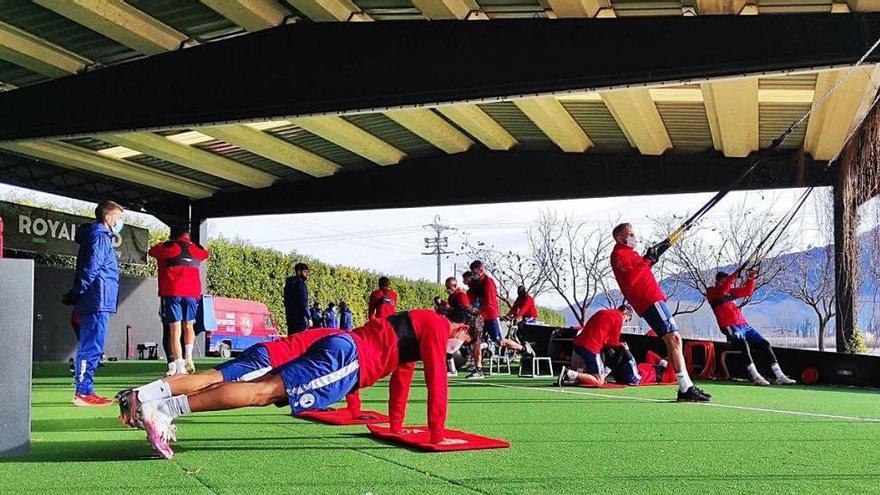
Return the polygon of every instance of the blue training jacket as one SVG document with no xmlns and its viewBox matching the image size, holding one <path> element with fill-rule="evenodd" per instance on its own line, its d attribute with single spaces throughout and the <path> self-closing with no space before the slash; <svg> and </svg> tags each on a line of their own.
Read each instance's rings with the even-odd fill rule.
<svg viewBox="0 0 880 495">
<path fill-rule="evenodd" d="M 81 315 L 99 312 L 110 312 L 115 313 L 117 309 L 119 282 L 119 269 L 116 254 L 112 244 L 113 233 L 102 223 L 82 224 L 77 230 L 75 240 L 79 245 L 73 284 L 73 293 L 78 296 L 78 301 L 75 307 L 75 312 Z"/>
<path fill-rule="evenodd" d="M 303 329 L 307 328 L 307 321 L 310 317 L 310 310 L 308 304 L 308 289 L 305 281 L 301 276 L 295 275 L 286 279 L 284 290 L 284 302 L 287 324 L 288 328 Z"/>
<path fill-rule="evenodd" d="M 337 316 L 334 310 L 328 308 L 324 311 L 323 315 L 324 325 L 325 328 L 338 328 Z"/>
<path fill-rule="evenodd" d="M 340 328 L 347 330 L 353 330 L 353 325 L 352 314 L 350 310 L 346 310 L 340 314 Z"/>
</svg>

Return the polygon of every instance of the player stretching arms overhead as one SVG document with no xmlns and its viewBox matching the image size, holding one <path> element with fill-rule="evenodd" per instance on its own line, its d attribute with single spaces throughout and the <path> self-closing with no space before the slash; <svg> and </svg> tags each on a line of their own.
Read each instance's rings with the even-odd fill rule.
<svg viewBox="0 0 880 495">
<path fill-rule="evenodd" d="M 384 319 L 372 319 L 366 325 L 351 332 L 329 335 L 312 343 L 302 355 L 252 382 L 222 383 L 194 393 L 141 403 L 143 421 L 150 442 L 166 459 L 174 455 L 169 443 L 175 438 L 176 427 L 171 423 L 176 417 L 200 412 L 269 405 L 286 400 L 295 415 L 308 410 L 326 408 L 353 391 L 370 386 L 385 376 L 391 375 L 389 390 L 389 412 L 391 432 L 402 432 L 410 385 L 417 360 L 424 363 L 425 382 L 428 389 L 428 427 L 432 444 L 444 442 L 447 401 L 446 353 L 457 351 L 469 338 L 467 325 L 452 322 L 430 310 L 414 310 L 396 314 Z"/>
</svg>

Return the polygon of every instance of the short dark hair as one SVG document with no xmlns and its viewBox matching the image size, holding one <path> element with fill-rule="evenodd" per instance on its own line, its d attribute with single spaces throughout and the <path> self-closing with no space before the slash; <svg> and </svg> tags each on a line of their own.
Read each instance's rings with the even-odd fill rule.
<svg viewBox="0 0 880 495">
<path fill-rule="evenodd" d="M 449 277 L 445 280 L 444 285 L 448 285 L 450 282 L 451 281 L 456 281 L 457 283 L 457 279 L 454 277 Z"/>
<path fill-rule="evenodd" d="M 483 262 L 479 260 L 474 260 L 469 266 L 470 270 L 473 271 L 483 268 Z"/>
<path fill-rule="evenodd" d="M 622 312 L 626 311 L 632 314 L 634 312 L 633 311 L 632 307 L 626 304 L 621 304 L 623 305 L 618 306 L 617 310 Z"/>
<path fill-rule="evenodd" d="M 177 224 L 171 226 L 170 233 L 170 239 L 177 239 L 184 235 L 189 235 L 190 231 L 187 225 L 183 224 Z"/>
<path fill-rule="evenodd" d="M 378 284 L 380 288 L 384 288 L 389 286 L 390 282 L 388 278 L 384 276 L 383 276 L 378 279 Z"/>
<path fill-rule="evenodd" d="M 631 223 L 622 223 L 613 228 L 612 235 L 615 237 L 621 234 L 626 228 L 631 227 Z"/>
<path fill-rule="evenodd" d="M 113 201 L 107 200 L 99 202 L 94 211 L 95 219 L 99 221 L 103 221 L 108 214 L 113 211 L 118 211 L 123 212 L 124 210 L 122 206 L 117 203 Z"/>
<path fill-rule="evenodd" d="M 307 264 L 303 263 L 299 263 L 295 264 L 294 269 L 295 272 L 299 272 L 307 270 L 309 270 L 309 268 Z"/>
<path fill-rule="evenodd" d="M 517 291 L 520 292 L 527 292 L 526 287 L 522 285 L 520 285 L 517 287 Z"/>
<path fill-rule="evenodd" d="M 469 271 L 466 271 L 462 273 L 462 277 L 463 281 L 465 279 L 471 278 L 473 274 Z"/>
<path fill-rule="evenodd" d="M 336 306 L 336 304 L 335 303 L 331 301 L 330 303 L 329 301 L 328 308 L 332 308 Z"/>
<path fill-rule="evenodd" d="M 719 271 L 718 273 L 717 271 L 715 278 L 716 282 L 729 276 L 729 274 L 723 271 Z"/>
</svg>

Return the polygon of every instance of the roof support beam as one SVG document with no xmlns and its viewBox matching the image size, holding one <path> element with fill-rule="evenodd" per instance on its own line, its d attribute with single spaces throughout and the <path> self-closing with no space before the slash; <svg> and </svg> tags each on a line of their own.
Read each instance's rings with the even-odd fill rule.
<svg viewBox="0 0 880 495">
<path fill-rule="evenodd" d="M 847 72 L 846 70 L 826 71 L 819 74 L 816 86 L 814 105 L 836 85 L 840 84 L 832 95 L 825 101 L 824 105 L 813 112 L 808 123 L 803 147 L 814 159 L 829 160 L 835 156 L 843 145 L 848 134 L 869 109 L 868 106 L 876 94 L 879 75 L 876 67 L 858 67 L 845 81 L 840 82 Z"/>
<path fill-rule="evenodd" d="M 596 17 L 600 10 L 612 7 L 610 0 L 549 0 L 549 5 L 558 18 L 591 18 Z"/>
<path fill-rule="evenodd" d="M 143 54 L 151 55 L 178 49 L 189 38 L 184 34 L 159 21 L 121 0 L 33 0 L 38 4 L 68 18 Z"/>
<path fill-rule="evenodd" d="M 231 144 L 308 174 L 317 177 L 329 176 L 340 170 L 339 165 L 316 154 L 256 129 L 243 125 L 229 125 L 227 126 L 201 127 L 200 132 L 214 138 Z"/>
<path fill-rule="evenodd" d="M 447 153 L 458 153 L 466 151 L 474 144 L 472 140 L 453 126 L 448 123 L 428 108 L 415 108 L 389 111 L 384 114 L 389 118 L 433 145 Z"/>
<path fill-rule="evenodd" d="M 553 97 L 538 97 L 518 100 L 514 101 L 515 105 L 558 146 L 565 152 L 583 152 L 593 145 L 592 141 L 557 99 Z"/>
<path fill-rule="evenodd" d="M 871 12 L 880 11 L 880 0 L 847 0 L 847 3 L 852 10 L 858 12 Z"/>
<path fill-rule="evenodd" d="M 638 148 L 643 155 L 660 155 L 673 146 L 664 124 L 648 89 L 638 89 L 613 91 L 599 93 L 602 99 L 632 145 Z"/>
<path fill-rule="evenodd" d="M 320 22 L 331 21 L 372 21 L 371 17 L 365 13 L 351 0 L 289 0 L 292 5 L 311 19 L 311 20 Z"/>
<path fill-rule="evenodd" d="M 278 0 L 201 0 L 202 3 L 236 24 L 248 31 L 257 31 L 281 25 L 290 13 Z"/>
<path fill-rule="evenodd" d="M 336 22 L 291 24 L 202 46 L 197 50 L 180 50 L 0 94 L 0 140 L 64 136 L 227 123 L 441 105 L 453 102 L 477 102 L 564 92 L 602 90 L 685 80 L 702 80 L 853 64 L 880 35 L 880 14 L 663 17 L 662 22 L 655 18 L 621 18 L 613 22 L 590 22 L 572 18 L 537 23 L 530 19 L 499 22 L 427 22 L 359 23 L 355 26 Z M 346 64 L 327 53 L 350 54 L 352 46 L 381 46 L 382 50 L 363 50 Z M 290 58 L 290 46 L 321 46 L 321 50 L 306 50 Z M 370 71 L 358 71 L 357 84 L 350 84 L 354 67 L 371 67 Z M 701 50 L 668 50 L 669 46 L 696 46 Z M 479 45 L 480 57 L 461 56 Z M 510 64 L 508 54 L 516 52 L 521 64 Z M 880 50 L 866 62 L 880 62 Z M 398 70 L 406 60 L 407 71 Z"/>
<path fill-rule="evenodd" d="M 459 104 L 457 105 L 441 105 L 436 109 L 450 120 L 476 138 L 491 150 L 509 150 L 518 144 L 515 138 L 505 129 L 475 104 Z"/>
<path fill-rule="evenodd" d="M 45 76 L 55 78 L 77 73 L 85 68 L 91 61 L 6 23 L 0 22 L 0 59 L 10 62 Z"/>
<path fill-rule="evenodd" d="M 291 122 L 314 134 L 339 145 L 380 165 L 390 165 L 397 164 L 406 157 L 405 153 L 340 117 L 312 117 L 310 118 L 292 119 Z"/>
<path fill-rule="evenodd" d="M 718 154 L 683 155 L 671 153 L 650 157 L 637 154 L 536 152 L 474 150 L 466 153 L 427 158 L 414 158 L 398 167 L 382 167 L 317 179 L 308 188 L 294 182 L 281 182 L 267 190 L 222 193 L 193 205 L 195 215 L 205 217 L 349 210 L 522 201 L 715 191 L 730 184 L 749 164 L 747 159 L 724 158 Z M 752 177 L 756 180 L 740 183 L 741 188 L 779 188 L 830 185 L 831 178 L 823 163 L 806 158 L 801 161 L 802 153 L 780 153 L 766 155 Z M 469 177 L 473 183 L 492 183 L 491 188 L 441 188 L 432 177 L 439 170 L 450 177 Z M 363 190 L 371 191 L 371 201 L 363 201 Z M 522 180 L 527 172 L 529 180 Z M 646 175 L 654 179 L 646 182 Z"/>
<path fill-rule="evenodd" d="M 195 147 L 176 143 L 162 136 L 152 133 L 132 133 L 128 134 L 97 135 L 96 138 L 109 143 L 128 148 L 195 170 L 253 188 L 263 188 L 269 186 L 275 181 L 276 177 L 256 169 L 200 149 Z"/>
<path fill-rule="evenodd" d="M 102 156 L 67 143 L 59 142 L 21 142 L 0 144 L 0 148 L 17 153 L 42 159 L 66 168 L 88 171 L 134 183 L 148 186 L 161 190 L 165 190 L 191 198 L 207 198 L 217 191 L 213 187 L 134 163 Z"/>
<path fill-rule="evenodd" d="M 696 0 L 696 4 L 697 12 L 701 15 L 708 15 L 729 14 L 738 15 L 749 2 L 746 0 Z"/>
<path fill-rule="evenodd" d="M 759 101 L 758 78 L 739 79 L 700 84 L 715 149 L 722 151 L 727 157 L 745 157 L 759 148 Z"/>
<path fill-rule="evenodd" d="M 429 19 L 436 20 L 450 20 L 454 19 L 463 20 L 467 19 L 471 12 L 475 12 L 481 10 L 475 0 L 412 0 L 413 5 L 421 11 L 423 15 Z"/>
</svg>

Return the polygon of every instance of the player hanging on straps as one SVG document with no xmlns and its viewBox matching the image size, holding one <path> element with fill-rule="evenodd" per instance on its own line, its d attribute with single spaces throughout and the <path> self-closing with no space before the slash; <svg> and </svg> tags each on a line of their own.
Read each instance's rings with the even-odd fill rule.
<svg viewBox="0 0 880 495">
<path fill-rule="evenodd" d="M 170 445 L 176 436 L 175 417 L 200 412 L 269 405 L 286 401 L 294 414 L 328 407 L 354 391 L 371 386 L 390 374 L 389 393 L 389 414 L 391 432 L 402 432 L 411 381 L 418 361 L 422 361 L 428 394 L 427 413 L 431 444 L 444 442 L 448 390 L 444 355 L 458 350 L 469 338 L 467 325 L 453 322 L 431 310 L 424 309 L 400 313 L 381 319 L 372 319 L 364 326 L 351 331 L 327 336 L 312 343 L 301 356 L 254 381 L 225 383 L 188 395 L 180 395 L 140 404 L 149 443 L 167 459 L 174 455 Z"/>
</svg>

